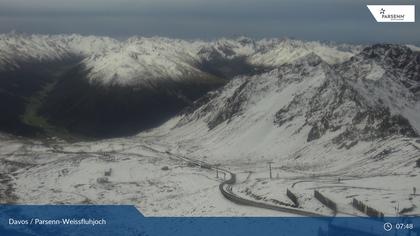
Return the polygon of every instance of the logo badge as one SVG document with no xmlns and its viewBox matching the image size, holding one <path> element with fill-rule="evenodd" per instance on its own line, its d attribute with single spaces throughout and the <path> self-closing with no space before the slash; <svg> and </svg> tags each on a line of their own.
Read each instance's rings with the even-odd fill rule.
<svg viewBox="0 0 420 236">
<path fill-rule="evenodd" d="M 415 22 L 415 6 L 413 5 L 367 5 L 368 8 L 377 22 Z"/>
</svg>

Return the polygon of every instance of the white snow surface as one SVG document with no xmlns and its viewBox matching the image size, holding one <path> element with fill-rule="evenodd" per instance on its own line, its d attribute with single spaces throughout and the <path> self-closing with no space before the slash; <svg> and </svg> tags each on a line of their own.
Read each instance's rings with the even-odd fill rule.
<svg viewBox="0 0 420 236">
<path fill-rule="evenodd" d="M 194 65 L 216 54 L 226 58 L 244 57 L 251 63 L 272 66 L 272 70 L 264 74 L 234 77 L 226 86 L 210 93 L 194 105 L 156 129 L 130 137 L 92 142 L 69 143 L 57 140 L 42 142 L 0 134 L 0 160 L 3 180 L 7 183 L 1 187 L 2 200 L 16 203 L 117 204 L 135 204 L 147 215 L 286 215 L 283 213 L 236 205 L 223 198 L 217 187 L 222 180 L 213 171 L 191 166 L 176 158 L 175 154 L 218 165 L 237 174 L 238 183 L 232 187 L 233 192 L 245 198 L 271 203 L 275 200 L 290 204 L 290 200 L 285 195 L 286 189 L 292 189 L 298 196 L 302 209 L 325 214 L 333 213 L 313 197 L 313 191 L 318 190 L 338 203 L 340 215 L 364 215 L 350 206 L 354 197 L 389 215 L 400 214 L 394 210 L 397 204 L 404 214 L 420 215 L 420 195 L 413 193 L 413 188 L 420 189 L 420 168 L 416 167 L 416 161 L 420 159 L 420 106 L 418 96 L 404 84 L 403 73 L 397 70 L 390 71 L 388 64 L 358 56 L 349 58 L 361 49 L 355 46 L 336 45 L 290 40 L 267 40 L 255 41 L 245 38 L 220 40 L 212 42 L 175 40 L 162 38 L 132 38 L 124 42 L 106 38 L 74 36 L 29 36 L 1 35 L 1 66 L 15 65 L 14 56 L 40 60 L 58 59 L 69 53 L 81 54 L 93 80 L 100 80 L 104 83 L 125 83 L 150 82 L 155 79 L 180 79 L 186 73 L 195 76 L 204 74 Z M 273 162 L 273 179 L 268 177 L 267 162 Z M 21 47 L 27 44 L 36 44 L 28 47 Z"/>
<path fill-rule="evenodd" d="M 318 189 L 339 203 L 339 214 L 348 215 L 364 215 L 351 207 L 353 196 L 388 215 L 396 215 L 395 206 L 399 205 L 399 210 L 408 210 L 404 214 L 419 214 L 419 197 L 412 194 L 414 187 L 419 188 L 419 168 L 415 167 L 420 157 L 420 140 L 418 136 L 419 118 L 418 102 L 412 92 L 402 85 L 398 79 L 389 74 L 379 65 L 373 64 L 366 69 L 366 65 L 354 66 L 366 74 L 356 79 L 349 79 L 344 72 L 332 67 L 314 53 L 265 74 L 235 78 L 222 89 L 212 93 L 195 107 L 172 119 L 159 128 L 138 135 L 139 139 L 149 138 L 172 152 L 228 167 L 238 174 L 238 180 L 242 183 L 233 187 L 234 192 L 246 198 L 256 198 L 253 200 L 272 202 L 273 199 L 287 203 L 287 199 L 284 195 L 287 188 L 294 188 L 298 194 L 302 207 L 326 214 L 332 213 L 313 198 L 313 190 Z M 408 120 L 410 126 L 416 134 L 412 136 L 403 135 L 402 131 L 386 133 L 393 128 L 389 127 L 382 131 L 382 125 L 399 116 Z M 308 140 L 314 125 L 322 125 L 327 118 L 331 129 L 327 129 L 315 140 Z M 273 162 L 275 180 L 268 179 L 267 162 Z M 372 114 L 358 122 L 356 114 Z M 306 183 L 294 185 L 302 181 Z M 248 178 L 249 172 L 254 173 Z"/>
<path fill-rule="evenodd" d="M 309 42 L 287 39 L 265 39 L 256 41 L 242 37 L 235 39 L 221 39 L 207 42 L 199 40 L 185 40 L 156 37 L 132 37 L 126 40 L 117 40 L 107 37 L 72 35 L 27 35 L 11 33 L 0 35 L 0 70 L 11 69 L 17 69 L 19 62 L 56 60 L 65 58 L 70 55 L 85 58 L 82 62 L 88 72 L 88 79 L 105 84 L 148 84 L 152 81 L 163 79 L 177 80 L 188 79 L 200 79 L 208 77 L 207 73 L 201 71 L 198 65 L 215 53 L 226 59 L 232 59 L 242 57 L 252 65 L 276 67 L 311 53 L 316 53 L 327 62 L 332 64 L 344 61 L 361 50 L 361 46 L 340 44 L 328 44 L 317 42 Z"/>
</svg>

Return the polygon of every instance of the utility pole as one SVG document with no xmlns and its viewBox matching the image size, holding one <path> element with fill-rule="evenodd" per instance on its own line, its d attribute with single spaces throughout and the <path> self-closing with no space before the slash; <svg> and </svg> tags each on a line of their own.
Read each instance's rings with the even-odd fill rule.
<svg viewBox="0 0 420 236">
<path fill-rule="evenodd" d="M 270 161 L 268 162 L 269 168 L 269 174 L 271 180 L 272 178 L 272 165 L 270 165 L 274 162 Z"/>
<path fill-rule="evenodd" d="M 219 171 L 218 167 L 222 164 L 219 163 L 212 166 L 215 168 L 216 172 L 216 178 L 219 178 Z"/>
</svg>

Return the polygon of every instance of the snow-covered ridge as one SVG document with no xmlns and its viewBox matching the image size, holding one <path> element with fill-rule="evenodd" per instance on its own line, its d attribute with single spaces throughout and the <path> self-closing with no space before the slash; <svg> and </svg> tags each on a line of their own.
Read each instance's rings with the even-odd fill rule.
<svg viewBox="0 0 420 236">
<path fill-rule="evenodd" d="M 0 34 L 0 69 L 17 69 L 19 62 L 33 60 L 37 61 L 62 59 L 70 55 L 86 56 L 94 54 L 102 54 L 106 51 L 111 50 L 116 50 L 121 47 L 120 42 L 116 40 L 107 37 L 83 36 L 74 34 L 72 35 L 24 35 L 11 33 L 9 34 Z"/>
<path fill-rule="evenodd" d="M 251 56 L 249 60 L 254 64 L 277 66 L 289 63 L 299 58 L 304 57 L 309 54 L 314 53 L 321 57 L 326 63 L 333 64 L 341 63 L 349 59 L 361 50 L 363 46 L 359 46 L 344 44 L 328 44 L 317 42 L 307 42 L 296 40 L 263 40 L 257 43 L 260 50 L 257 50 L 256 53 Z"/>
<path fill-rule="evenodd" d="M 105 84 L 114 83 L 123 83 L 127 84 L 138 83 L 153 83 L 153 80 L 160 79 L 167 79 L 180 80 L 194 78 L 205 78 L 206 74 L 198 69 L 195 65 L 199 63 L 197 51 L 202 44 L 180 40 L 173 40 L 155 37 L 153 38 L 131 38 L 124 42 L 118 50 L 111 50 L 101 55 L 94 55 L 85 59 L 83 63 L 90 72 L 88 76 L 92 80 L 98 80 Z"/>
<path fill-rule="evenodd" d="M 420 153 L 409 143 L 420 135 L 420 103 L 413 85 L 419 83 L 417 74 L 420 70 L 419 54 L 411 52 L 406 46 L 386 45 L 375 45 L 366 49 L 343 63 L 332 65 L 313 52 L 292 62 L 283 65 L 269 72 L 252 76 L 243 76 L 235 78 L 222 88 L 201 99 L 179 116 L 174 118 L 161 127 L 141 136 L 165 136 L 165 143 L 172 144 L 175 148 L 186 149 L 194 156 L 209 156 L 220 159 L 227 158 L 244 159 L 262 156 L 268 160 L 282 158 L 292 161 L 298 158 L 309 163 L 324 161 L 332 168 L 344 168 L 340 164 L 341 159 L 346 157 L 348 166 L 355 165 L 361 160 L 369 162 L 382 158 L 418 157 Z M 408 148 L 391 148 L 396 142 Z"/>
<path fill-rule="evenodd" d="M 340 44 L 328 44 L 317 42 L 309 42 L 287 39 L 265 39 L 257 41 L 247 38 L 228 39 L 224 38 L 210 42 L 173 39 L 158 37 L 145 38 L 141 37 L 134 37 L 121 41 L 106 37 L 71 35 L 24 35 L 11 33 L 11 34 L 0 34 L 0 70 L 15 69 L 19 67 L 19 62 L 33 60 L 37 61 L 62 59 L 70 55 L 76 55 L 85 58 L 82 62 L 88 72 L 88 79 L 107 84 L 111 83 L 128 84 L 149 82 L 158 79 L 168 79 L 175 80 L 195 78 L 207 78 L 208 74 L 201 69 L 199 65 L 204 62 L 218 58 L 229 60 L 242 57 L 249 65 L 275 67 L 290 62 L 314 52 L 328 63 L 333 64 L 347 60 L 353 55 L 361 50 L 360 46 Z"/>
</svg>

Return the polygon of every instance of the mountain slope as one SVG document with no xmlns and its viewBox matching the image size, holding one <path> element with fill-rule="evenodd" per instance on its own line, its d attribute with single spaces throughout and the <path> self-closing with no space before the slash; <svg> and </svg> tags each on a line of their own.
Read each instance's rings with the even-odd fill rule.
<svg viewBox="0 0 420 236">
<path fill-rule="evenodd" d="M 420 72 L 420 53 L 413 51 L 408 47 L 402 46 L 383 44 L 366 47 L 361 53 L 341 65 L 337 66 L 337 71 L 354 87 L 358 90 L 361 96 L 373 106 L 382 106 L 389 110 L 391 114 L 401 115 L 408 120 L 417 133 L 420 133 L 420 108 L 419 104 Z"/>
<path fill-rule="evenodd" d="M 104 138 L 116 136 L 131 135 L 146 129 L 158 126 L 207 92 L 224 85 L 230 79 L 239 75 L 254 75 L 268 71 L 274 67 L 316 51 L 325 52 L 320 55 L 332 64 L 344 60 L 351 54 L 359 50 L 359 46 L 331 45 L 291 40 L 265 40 L 255 41 L 247 38 L 225 39 L 210 42 L 181 40 L 155 37 L 151 38 L 133 37 L 124 41 L 120 41 L 105 37 L 70 35 L 22 35 L 13 33 L 0 35 L 0 77 L 3 89 L 0 94 L 1 102 L 0 109 L 13 111 L 3 118 L 1 129 L 7 131 L 21 130 L 17 134 L 40 134 L 54 136 L 62 134 Z M 273 57 L 278 54 L 281 59 L 273 61 Z"/>
<path fill-rule="evenodd" d="M 134 37 L 121 41 L 106 37 L 71 35 L 24 35 L 12 33 L 0 35 L 0 70 L 10 70 L 18 67 L 20 62 L 57 60 L 72 56 L 81 56 L 85 59 L 81 62 L 88 71 L 89 78 L 104 84 L 113 83 L 125 84 L 130 81 L 140 85 L 142 80 L 159 79 L 182 79 L 186 76 L 192 77 L 206 73 L 206 64 L 211 64 L 215 61 L 222 60 L 226 63 L 225 67 L 234 67 L 241 61 L 241 66 L 247 67 L 252 66 L 270 67 L 277 66 L 294 60 L 310 53 L 315 52 L 328 63 L 333 64 L 344 61 L 357 52 L 361 50 L 361 46 L 356 46 L 341 44 L 325 44 L 317 42 L 308 42 L 286 39 L 265 39 L 257 41 L 248 38 L 224 39 L 209 42 L 199 41 L 192 41 L 154 37 L 150 38 Z M 219 71 L 219 77 L 237 75 L 241 72 L 232 73 Z"/>
<path fill-rule="evenodd" d="M 1 100 L 0 109 L 5 110 L 7 115 L 2 117 L 1 128 L 5 131 L 21 135 L 37 135 L 58 136 L 66 138 L 70 136 L 108 137 L 134 134 L 142 130 L 158 125 L 200 96 L 213 88 L 223 85 L 223 80 L 187 65 L 175 76 L 171 76 L 173 64 L 167 64 L 168 59 L 181 64 L 181 58 L 169 55 L 160 57 L 159 52 L 166 52 L 166 48 L 161 48 L 151 54 L 141 50 L 151 48 L 149 44 L 137 46 L 142 40 L 133 40 L 126 45 L 120 41 L 101 37 L 85 37 L 74 35 L 43 36 L 39 35 L 26 36 L 22 35 L 1 35 L 0 40 L 0 75 L 1 85 L 0 96 Z M 134 50 L 142 60 L 123 61 L 127 54 L 130 59 Z M 132 74 L 121 73 L 132 69 Z M 110 60 L 116 55 L 116 60 Z M 147 39 L 148 43 L 154 39 Z M 48 90 L 43 89 L 51 86 Z"/>
<path fill-rule="evenodd" d="M 209 94 L 160 128 L 139 136 L 162 136 L 165 144 L 195 156 L 209 156 L 218 162 L 226 158 L 230 160 L 277 160 L 294 161 L 298 163 L 306 163 L 308 170 L 317 171 L 328 170 L 345 171 L 349 168 L 354 168 L 354 173 L 365 174 L 366 170 L 374 170 L 377 159 L 384 159 L 383 165 L 390 168 L 385 172 L 402 171 L 408 170 L 394 168 L 401 163 L 414 162 L 420 151 L 410 144 L 419 136 L 418 128 L 419 122 L 413 114 L 420 114 L 419 103 L 414 94 L 404 82 L 407 77 L 400 77 L 393 75 L 380 76 L 375 80 L 371 80 L 378 71 L 398 72 L 398 64 L 388 60 L 379 63 L 365 55 L 368 49 L 340 64 L 330 65 L 317 55 L 312 53 L 261 75 L 239 77 L 231 81 L 224 88 Z M 416 71 L 401 70 L 414 75 Z M 402 45 L 394 47 L 406 50 Z M 392 104 L 384 99 L 392 99 Z M 344 157 L 347 161 L 341 162 Z"/>
<path fill-rule="evenodd" d="M 277 39 L 268 39 L 257 42 L 258 46 L 257 52 L 250 57 L 249 60 L 253 65 L 264 65 L 279 66 L 286 63 L 289 63 L 299 58 L 307 56 L 308 54 L 315 53 L 330 65 L 345 62 L 361 50 L 363 46 L 355 45 L 341 44 L 313 42 L 305 42 L 297 40 L 293 40 L 285 39 L 281 40 Z"/>
</svg>

